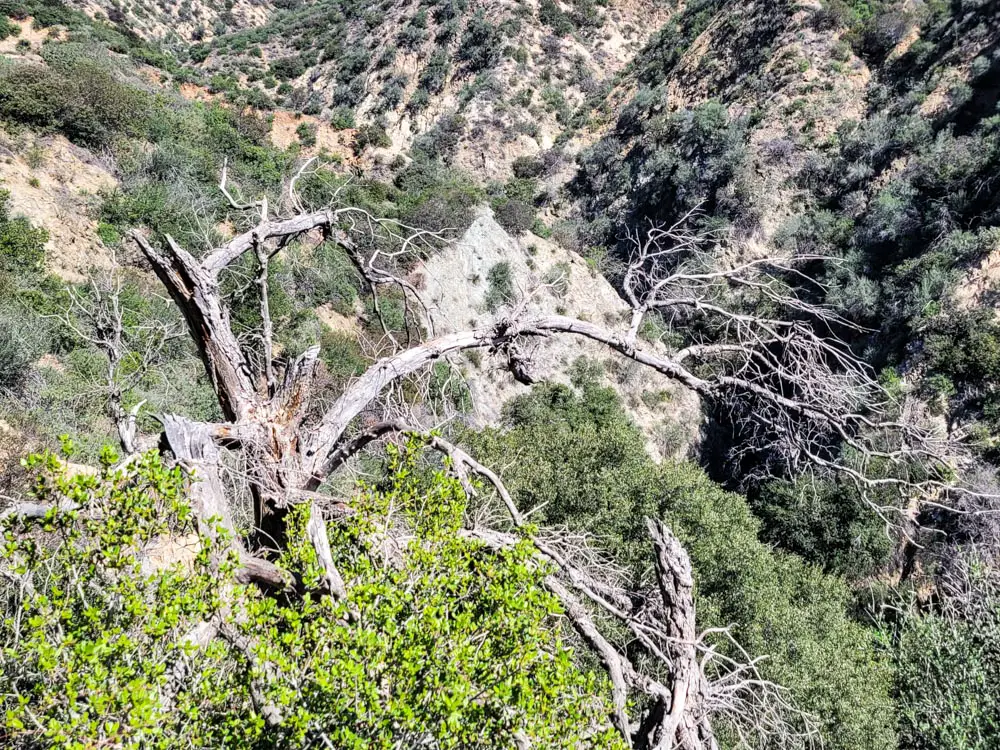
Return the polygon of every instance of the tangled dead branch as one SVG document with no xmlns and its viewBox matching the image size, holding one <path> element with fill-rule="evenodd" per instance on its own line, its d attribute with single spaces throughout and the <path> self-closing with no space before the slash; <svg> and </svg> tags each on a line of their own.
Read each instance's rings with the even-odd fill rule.
<svg viewBox="0 0 1000 750">
<path fill-rule="evenodd" d="M 428 435 L 389 415 L 359 430 L 358 417 L 373 408 L 386 390 L 453 353 L 480 348 L 503 360 L 518 381 L 531 383 L 530 341 L 562 334 L 591 340 L 694 391 L 706 402 L 732 411 L 752 435 L 745 450 L 767 453 L 767 467 L 795 471 L 804 464 L 845 473 L 864 487 L 890 483 L 939 498 L 950 489 L 953 452 L 916 426 L 889 419 L 891 402 L 866 364 L 839 341 L 836 332 L 852 324 L 797 295 L 787 278 L 807 279 L 796 264 L 825 262 L 826 258 L 760 259 L 724 265 L 718 236 L 689 230 L 689 216 L 671 228 L 654 226 L 630 236 L 632 251 L 621 278 L 631 317 L 620 330 L 562 315 L 529 315 L 523 304 L 478 329 L 437 336 L 416 291 L 400 271 L 404 261 L 443 242 L 442 234 L 413 229 L 350 206 L 304 212 L 295 187 L 308 162 L 289 183 L 285 217 L 273 213 L 267 201 L 241 202 L 231 192 L 224 169 L 219 187 L 234 209 L 257 216 L 254 226 L 198 259 L 167 235 L 161 247 L 137 230 L 132 236 L 186 320 L 226 420 L 216 424 L 197 423 L 175 415 L 163 415 L 162 446 L 199 478 L 190 488 L 206 534 L 213 534 L 209 518 L 220 519 L 243 566 L 244 577 L 271 589 L 289 586 L 267 556 L 287 543 L 286 515 L 294 504 L 315 499 L 323 484 L 363 448 L 392 434 L 417 432 L 445 457 L 471 494 L 474 474 L 492 485 L 509 518 L 505 529 L 476 525 L 462 532 L 492 547 L 507 547 L 529 533 L 523 516 L 497 474 L 439 436 Z M 813 736 L 809 718 L 796 715 L 780 689 L 761 678 L 752 659 L 727 656 L 715 645 L 727 632 L 696 633 L 691 567 L 685 550 L 661 523 L 648 521 L 658 591 L 633 593 L 594 575 L 541 533 L 530 534 L 540 564 L 553 571 L 545 580 L 580 639 L 602 660 L 613 686 L 614 724 L 633 748 L 716 748 L 712 720 L 721 717 L 747 742 L 776 747 L 785 739 Z M 355 379 L 315 418 L 312 407 L 319 366 L 318 346 L 293 359 L 276 358 L 268 296 L 269 262 L 294 242 L 337 242 L 367 285 L 380 320 L 379 288 L 394 285 L 405 298 L 407 316 L 429 336 L 421 342 L 399 341 L 381 320 L 393 350 Z M 234 333 L 220 275 L 246 255 L 255 263 L 260 315 L 258 355 Z M 255 508 L 255 534 L 244 540 L 234 533 L 218 447 L 243 452 Z M 314 503 L 306 532 L 324 570 L 323 594 L 343 599 L 347 589 L 333 562 L 321 503 Z M 111 297 L 111 326 L 94 323 L 92 341 L 108 355 L 113 375 L 122 327 Z M 601 625 L 609 617 L 640 645 L 654 667 L 632 661 Z M 679 348 L 642 340 L 650 316 L 687 338 Z M 900 474 L 871 477 L 864 468 L 871 461 L 902 468 L 915 460 L 930 468 L 918 481 Z M 127 452 L 134 449 L 134 418 L 120 434 Z M 860 457 L 858 466 L 837 460 L 842 445 Z M 628 715 L 638 695 L 640 715 Z"/>
</svg>

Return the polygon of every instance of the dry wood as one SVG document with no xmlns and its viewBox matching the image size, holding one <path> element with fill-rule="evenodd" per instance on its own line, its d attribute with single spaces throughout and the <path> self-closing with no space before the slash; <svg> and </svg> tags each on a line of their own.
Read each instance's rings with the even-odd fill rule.
<svg viewBox="0 0 1000 750">
<path fill-rule="evenodd" d="M 416 430 L 389 414 L 359 430 L 358 416 L 377 407 L 385 392 L 451 354 L 482 348 L 501 359 L 518 381 L 533 382 L 525 342 L 558 334 L 599 342 L 622 357 L 656 371 L 744 419 L 752 436 L 748 450 L 766 452 L 790 471 L 805 463 L 844 473 L 865 487 L 895 480 L 912 491 L 939 494 L 949 485 L 934 473 L 925 481 L 869 479 L 863 467 L 845 466 L 829 457 L 830 444 L 847 445 L 864 458 L 901 466 L 916 458 L 947 473 L 953 463 L 950 448 L 914 426 L 886 419 L 887 396 L 865 364 L 837 339 L 835 331 L 851 325 L 828 309 L 803 301 L 784 279 L 801 274 L 791 260 L 770 258 L 726 265 L 718 236 L 689 230 L 690 215 L 671 228 L 652 226 L 631 235 L 632 253 L 619 274 L 632 316 L 620 330 L 561 315 L 529 315 L 523 302 L 482 328 L 437 336 L 415 289 L 398 273 L 398 261 L 443 239 L 440 235 L 384 221 L 352 206 L 305 211 L 294 186 L 309 162 L 288 183 L 289 216 L 273 215 L 267 201 L 239 202 L 229 189 L 225 168 L 219 186 L 233 208 L 259 214 L 256 225 L 198 259 L 168 236 L 160 248 L 138 231 L 133 238 L 183 314 L 227 422 L 203 425 L 174 415 L 163 415 L 163 444 L 198 480 L 190 488 L 202 533 L 213 536 L 217 525 L 235 532 L 221 472 L 220 445 L 244 453 L 255 504 L 257 533 L 245 541 L 230 533 L 232 548 L 243 562 L 242 579 L 285 589 L 290 583 L 266 558 L 266 549 L 286 545 L 286 517 L 292 505 L 319 497 L 324 481 L 367 446 L 391 434 L 415 432 L 445 456 L 469 493 L 476 491 L 470 475 L 480 476 L 494 488 L 510 519 L 506 530 L 476 526 L 461 533 L 496 548 L 515 544 L 527 533 L 522 515 L 497 474 L 442 437 Z M 737 713 L 753 716 L 736 727 L 766 728 L 766 737 L 788 731 L 785 714 L 790 708 L 755 671 L 754 662 L 721 657 L 696 631 L 691 564 L 682 546 L 661 523 L 648 522 L 659 591 L 647 595 L 622 590 L 568 557 L 560 544 L 532 534 L 538 562 L 553 571 L 544 585 L 559 600 L 572 627 L 604 663 L 612 683 L 613 724 L 634 748 L 715 749 L 711 717 Z M 379 288 L 394 285 L 404 296 L 410 330 L 425 329 L 429 340 L 399 342 L 382 323 L 393 350 L 348 385 L 319 416 L 313 416 L 314 385 L 320 373 L 318 346 L 287 362 L 275 357 L 268 291 L 270 260 L 293 242 L 318 237 L 343 247 L 367 285 L 380 320 Z M 228 305 L 220 290 L 220 274 L 249 252 L 256 263 L 262 356 L 250 355 L 231 328 Z M 324 571 L 323 592 L 341 601 L 349 593 L 334 564 L 321 503 L 314 503 L 305 531 Z M 651 315 L 679 329 L 696 320 L 706 336 L 679 349 L 641 341 L 640 333 Z M 640 669 L 600 626 L 605 617 L 614 618 L 656 664 L 654 671 Z M 119 415 L 123 446 L 135 445 L 134 415 Z M 635 720 L 629 718 L 630 700 L 638 694 L 646 706 Z M 711 681 L 705 671 L 707 662 L 728 665 Z M 273 724 L 282 718 L 263 703 L 259 707 Z M 249 643 L 233 642 L 252 660 Z M 760 302 L 775 313 L 755 315 Z"/>
</svg>

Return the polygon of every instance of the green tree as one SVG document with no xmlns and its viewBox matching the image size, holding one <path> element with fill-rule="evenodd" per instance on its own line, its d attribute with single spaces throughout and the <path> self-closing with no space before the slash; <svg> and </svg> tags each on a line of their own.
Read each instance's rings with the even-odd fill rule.
<svg viewBox="0 0 1000 750">
<path fill-rule="evenodd" d="M 522 511 L 539 508 L 532 518 L 543 524 L 562 524 L 591 533 L 637 582 L 646 581 L 648 550 L 642 527 L 644 516 L 663 519 L 689 551 L 694 571 L 700 628 L 733 625 L 733 635 L 754 655 L 769 655 L 760 665 L 764 676 L 789 688 L 799 706 L 820 718 L 826 748 L 894 748 L 894 717 L 890 692 L 892 672 L 876 647 L 874 634 L 850 619 L 851 592 L 842 581 L 792 555 L 775 552 L 759 540 L 760 525 L 743 498 L 718 487 L 698 467 L 683 463 L 655 464 L 645 451 L 643 436 L 630 421 L 613 391 L 598 386 L 587 368 L 577 367 L 578 392 L 562 385 L 537 385 L 531 394 L 514 399 L 505 409 L 506 428 L 470 433 L 466 438 L 482 461 L 506 468 L 502 475 Z"/>
<path fill-rule="evenodd" d="M 886 532 L 885 523 L 862 498 L 857 488 L 849 482 L 804 477 L 794 481 L 773 481 L 754 494 L 750 504 L 762 523 L 762 539 L 828 570 L 856 579 L 872 574 L 887 563 L 893 548 L 893 540 Z M 887 492 L 883 503 L 888 506 L 896 500 Z"/>
</svg>

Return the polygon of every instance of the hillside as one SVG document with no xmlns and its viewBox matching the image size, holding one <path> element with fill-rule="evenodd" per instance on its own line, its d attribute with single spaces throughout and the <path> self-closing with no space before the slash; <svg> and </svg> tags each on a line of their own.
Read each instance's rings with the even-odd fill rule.
<svg viewBox="0 0 1000 750">
<path fill-rule="evenodd" d="M 129 29 L 168 44 L 210 89 L 262 109 L 282 108 L 314 116 L 343 129 L 367 123 L 385 130 L 390 140 L 385 159 L 407 152 L 417 137 L 440 128 L 455 142 L 454 163 L 487 179 L 509 178 L 511 163 L 519 156 L 533 155 L 567 139 L 592 116 L 591 108 L 670 11 L 666 3 L 602 5 L 586 0 L 562 6 L 550 1 L 499 0 L 471 5 L 464 0 L 440 2 L 413 1 L 381 4 L 331 2 L 238 4 L 222 15 L 197 4 L 184 12 L 191 18 L 177 23 L 176 8 L 134 6 Z M 82 7 L 89 13 L 120 21 L 122 14 L 113 5 L 99 9 L 92 3 Z M 191 24 L 217 30 L 208 36 L 191 32 Z"/>
<path fill-rule="evenodd" d="M 0 520 L 8 545 L 0 554 L 0 654 L 2 738 L 13 747 L 62 747 L 92 735 L 108 746 L 369 747 L 833 748 L 847 750 L 988 750 L 1000 744 L 1000 665 L 993 640 L 1000 618 L 1000 447 L 1000 0 L 383 0 L 189 0 L 0 0 Z"/>
</svg>

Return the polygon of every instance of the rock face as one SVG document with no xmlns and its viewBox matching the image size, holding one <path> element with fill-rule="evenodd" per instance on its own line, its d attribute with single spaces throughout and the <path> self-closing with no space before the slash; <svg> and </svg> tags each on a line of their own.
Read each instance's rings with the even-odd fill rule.
<svg viewBox="0 0 1000 750">
<path fill-rule="evenodd" d="M 530 233 L 514 239 L 495 221 L 489 209 L 482 209 L 462 238 L 421 265 L 414 273 L 420 276 L 422 296 L 439 334 L 484 325 L 504 313 L 504 305 L 489 311 L 490 270 L 506 262 L 517 301 L 528 296 L 527 311 L 566 314 L 610 326 L 622 322 L 628 308 L 608 281 L 580 256 Z M 575 362 L 581 358 L 600 365 L 602 381 L 617 391 L 646 435 L 650 452 L 656 457 L 684 456 L 697 439 L 702 419 L 699 398 L 664 377 L 641 366 L 630 366 L 595 342 L 562 336 L 532 343 L 536 378 L 569 384 Z M 501 362 L 484 357 L 479 365 L 464 359 L 460 363 L 473 399 L 472 421 L 478 425 L 499 424 L 503 404 L 514 396 L 528 392 L 529 388 L 516 382 Z"/>
</svg>

